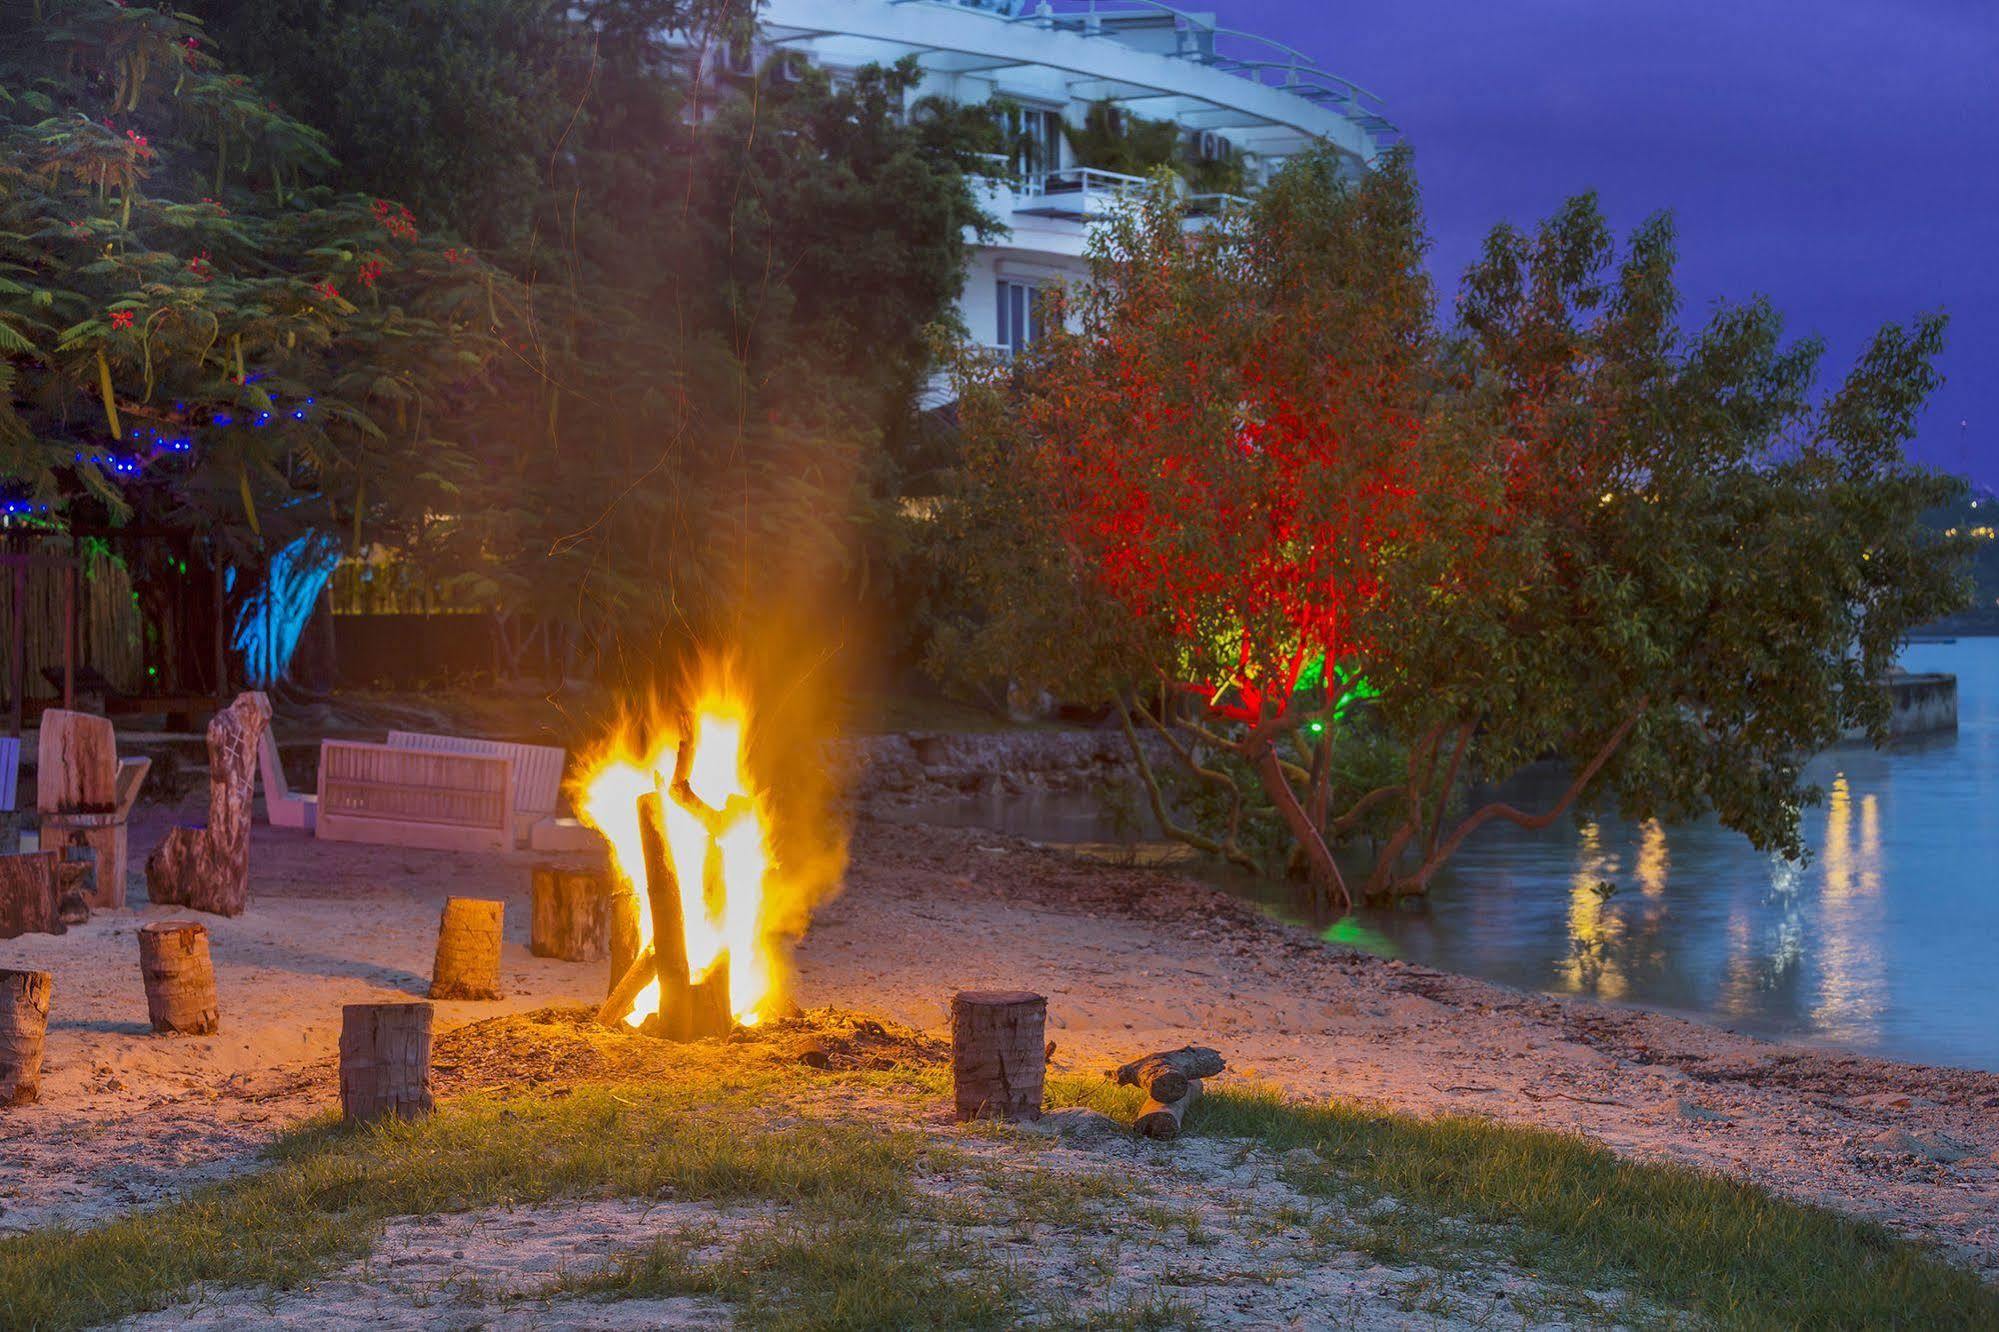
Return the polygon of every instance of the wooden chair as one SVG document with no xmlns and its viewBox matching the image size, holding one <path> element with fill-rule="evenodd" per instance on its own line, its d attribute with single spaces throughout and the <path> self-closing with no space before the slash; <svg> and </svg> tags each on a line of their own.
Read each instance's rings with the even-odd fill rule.
<svg viewBox="0 0 1999 1332">
<path fill-rule="evenodd" d="M 555 818 L 567 751 L 559 747 L 518 744 L 468 737 L 405 731 L 390 731 L 388 738 L 389 747 L 427 752 L 480 755 L 508 758 L 513 764 L 515 829 L 516 842 L 530 842 L 536 824 Z"/>
<path fill-rule="evenodd" d="M 0 812 L 14 811 L 17 807 L 17 787 L 20 749 L 20 740 L 16 737 L 0 737 Z"/>
<path fill-rule="evenodd" d="M 117 758 L 115 729 L 107 717 L 52 708 L 41 716 L 37 760 L 37 805 L 41 826 L 40 849 L 57 850 L 74 845 L 88 846 L 96 854 L 96 894 L 91 907 L 117 910 L 125 905 L 125 877 L 128 858 L 127 821 L 151 765 L 148 758 Z"/>
<path fill-rule="evenodd" d="M 452 850 L 512 850 L 515 841 L 513 764 L 505 757 L 435 752 L 357 742 L 322 740 L 318 784 L 316 835 L 319 839 Z"/>
<path fill-rule="evenodd" d="M 289 787 L 275 738 L 268 726 L 260 738 L 258 772 L 263 791 L 266 821 L 273 827 L 301 829 L 309 833 L 315 830 L 318 796 L 311 793 L 293 793 Z"/>
</svg>

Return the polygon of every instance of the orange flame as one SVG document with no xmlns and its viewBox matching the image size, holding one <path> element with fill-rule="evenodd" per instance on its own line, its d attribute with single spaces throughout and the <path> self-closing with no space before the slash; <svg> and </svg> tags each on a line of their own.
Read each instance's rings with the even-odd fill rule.
<svg viewBox="0 0 1999 1332">
<path fill-rule="evenodd" d="M 690 981 L 701 982 L 725 957 L 729 964 L 730 1007 L 739 1024 L 755 1025 L 773 998 L 779 970 L 770 921 L 775 877 L 769 801 L 752 780 L 747 761 L 748 700 L 719 672 L 698 692 L 691 734 L 668 734 L 646 747 L 629 727 L 610 743 L 583 781 L 578 814 L 610 842 L 615 870 L 637 894 L 640 945 L 650 942 L 654 926 L 646 902 L 647 877 L 636 802 L 647 793 L 660 792 L 667 851 L 679 883 Z M 716 837 L 722 891 L 715 901 L 705 889 L 709 836 L 700 819 L 665 794 L 681 745 L 693 745 L 687 784 L 705 805 L 721 810 L 733 797 L 749 797 L 749 811 Z M 661 1007 L 657 981 L 640 994 L 626 1023 L 636 1027 Z"/>
</svg>

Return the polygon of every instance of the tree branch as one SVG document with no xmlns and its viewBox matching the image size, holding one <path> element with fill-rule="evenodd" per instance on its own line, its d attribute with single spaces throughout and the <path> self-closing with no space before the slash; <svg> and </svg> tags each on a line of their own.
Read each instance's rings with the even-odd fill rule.
<svg viewBox="0 0 1999 1332">
<path fill-rule="evenodd" d="M 1150 807 L 1165 836 L 1210 854 L 1222 857 L 1254 873 L 1262 868 L 1236 845 L 1235 833 L 1241 801 L 1239 788 L 1223 774 L 1203 768 L 1175 744 L 1175 750 L 1198 775 L 1224 783 L 1230 789 L 1234 800 L 1229 837 L 1226 842 L 1219 842 L 1175 823 L 1168 814 L 1158 781 L 1131 722 L 1129 709 L 1120 694 L 1116 700 L 1121 726 L 1146 789 Z"/>
</svg>

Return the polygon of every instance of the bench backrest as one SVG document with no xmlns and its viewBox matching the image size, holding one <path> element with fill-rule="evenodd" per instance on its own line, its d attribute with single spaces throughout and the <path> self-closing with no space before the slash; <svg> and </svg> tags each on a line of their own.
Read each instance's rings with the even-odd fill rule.
<svg viewBox="0 0 1999 1332">
<path fill-rule="evenodd" d="M 434 752 L 356 742 L 326 740 L 321 743 L 316 834 L 323 839 L 373 841 L 463 849 L 485 846 L 507 849 L 513 846 L 513 800 L 512 763 L 504 757 Z"/>
<path fill-rule="evenodd" d="M 37 807 L 40 812 L 110 811 L 116 809 L 119 766 L 114 725 L 108 718 L 70 710 L 48 709 L 40 719 L 37 771 Z"/>
<path fill-rule="evenodd" d="M 0 737 L 0 811 L 11 811 L 16 809 L 20 746 L 18 737 Z"/>
<path fill-rule="evenodd" d="M 388 739 L 389 747 L 427 752 L 495 756 L 510 759 L 514 766 L 514 812 L 538 817 L 552 815 L 557 809 L 566 753 L 561 747 L 539 746 L 422 732 L 390 731 Z"/>
</svg>

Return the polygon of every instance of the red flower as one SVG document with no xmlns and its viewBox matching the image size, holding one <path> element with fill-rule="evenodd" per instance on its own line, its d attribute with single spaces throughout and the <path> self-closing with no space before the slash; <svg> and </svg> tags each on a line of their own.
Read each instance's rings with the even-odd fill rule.
<svg viewBox="0 0 1999 1332">
<path fill-rule="evenodd" d="M 129 310 L 117 310 L 110 313 L 110 323 L 113 329 L 127 329 L 133 326 L 135 318 L 134 313 Z"/>
<path fill-rule="evenodd" d="M 190 273 L 196 277 L 204 281 L 212 279 L 213 271 L 209 261 L 209 251 L 204 249 L 198 256 L 190 260 L 187 266 Z"/>
<path fill-rule="evenodd" d="M 371 260 L 364 263 L 359 270 L 359 277 L 364 286 L 373 288 L 383 271 L 383 265 L 378 261 Z"/>
<path fill-rule="evenodd" d="M 313 291 L 323 299 L 331 300 L 337 299 L 339 294 L 331 280 L 324 280 L 313 286 Z"/>
</svg>

